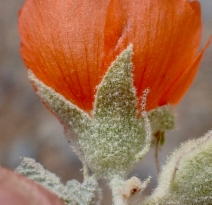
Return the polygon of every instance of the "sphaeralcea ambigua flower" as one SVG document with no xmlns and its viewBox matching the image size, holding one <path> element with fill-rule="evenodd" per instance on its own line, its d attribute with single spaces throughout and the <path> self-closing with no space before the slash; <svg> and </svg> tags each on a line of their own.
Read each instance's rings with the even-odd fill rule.
<svg viewBox="0 0 212 205">
<path fill-rule="evenodd" d="M 157 111 L 157 108 L 166 105 L 178 103 L 191 84 L 197 71 L 202 56 L 206 47 L 202 51 L 198 52 L 202 30 L 200 6 L 199 1 L 179 0 L 89 0 L 44 0 L 26 0 L 19 17 L 19 30 L 21 38 L 21 54 L 26 65 L 30 72 L 31 79 L 39 95 L 43 101 L 59 118 L 64 125 L 68 134 L 76 144 L 77 150 L 81 158 L 89 168 L 96 173 L 103 174 L 110 172 L 114 174 L 121 173 L 130 167 L 145 153 L 139 150 L 145 150 L 149 145 L 148 119 L 140 117 L 141 111 L 141 98 L 145 89 L 149 89 L 145 110 L 150 111 L 149 117 L 152 131 L 169 129 L 173 127 L 172 117 L 166 109 Z"/>
<path fill-rule="evenodd" d="M 132 58 L 133 66 L 134 82 L 137 97 L 141 96 L 144 89 L 149 88 L 151 91 L 148 96 L 147 109 L 150 110 L 162 105 L 171 104 L 175 104 L 179 101 L 190 85 L 196 73 L 203 52 L 198 53 L 202 30 L 200 8 L 199 1 L 178 0 L 180 1 L 170 0 L 163 1 L 161 0 L 152 1 L 148 0 L 95 0 L 89 1 L 81 0 L 53 1 L 27 0 L 21 11 L 19 19 L 19 30 L 22 44 L 21 49 L 21 54 L 28 69 L 32 70 L 37 77 L 48 86 L 52 87 L 56 91 L 85 111 L 90 112 L 93 108 L 94 97 L 96 93 L 96 88 L 102 79 L 111 64 L 116 58 L 129 44 L 133 44 L 133 54 Z"/>
</svg>

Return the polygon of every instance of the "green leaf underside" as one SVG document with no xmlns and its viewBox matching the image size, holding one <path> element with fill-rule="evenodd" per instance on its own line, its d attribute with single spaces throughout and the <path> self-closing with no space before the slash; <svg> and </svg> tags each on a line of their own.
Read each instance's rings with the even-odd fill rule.
<svg viewBox="0 0 212 205">
<path fill-rule="evenodd" d="M 36 182 L 40 184 L 55 194 L 68 205 L 96 205 L 95 196 L 96 198 L 96 193 L 98 190 L 98 185 L 97 181 L 93 178 L 89 178 L 82 183 L 82 184 L 75 180 L 68 181 L 66 185 L 62 184 L 59 177 L 58 177 L 54 174 L 44 169 L 42 165 L 29 158 L 23 158 L 22 162 L 18 168 L 15 171 L 19 173 Z"/>
<path fill-rule="evenodd" d="M 61 182 L 59 177 L 58 177 L 54 174 L 44 169 L 42 165 L 38 163 L 36 163 L 34 159 L 28 158 L 23 158 L 23 159 L 20 165 L 16 169 L 15 171 L 38 183 L 42 185 L 49 190 L 54 193 L 61 199 L 66 203 L 71 205 L 75 205 L 77 204 L 72 197 L 68 192 L 66 188 Z"/>
<path fill-rule="evenodd" d="M 92 171 L 99 175 L 106 177 L 109 172 L 111 175 L 124 173 L 134 165 L 137 161 L 136 155 L 141 152 L 142 148 L 146 146 L 145 141 L 146 135 L 144 122 L 143 118 L 137 118 L 135 89 L 133 85 L 132 67 L 131 59 L 133 52 L 131 44 L 127 49 L 123 51 L 111 65 L 99 86 L 98 86 L 94 104 L 94 109 L 91 117 L 83 111 L 59 94 L 41 82 L 30 72 L 30 78 L 37 89 L 37 93 L 59 118 L 65 127 L 67 127 L 72 134 L 71 139 L 75 138 L 78 153 Z M 169 107 L 163 107 L 150 112 L 149 115 L 150 121 L 154 125 L 153 130 L 160 128 L 162 130 L 171 129 L 173 126 L 173 117 L 171 114 Z"/>
</svg>

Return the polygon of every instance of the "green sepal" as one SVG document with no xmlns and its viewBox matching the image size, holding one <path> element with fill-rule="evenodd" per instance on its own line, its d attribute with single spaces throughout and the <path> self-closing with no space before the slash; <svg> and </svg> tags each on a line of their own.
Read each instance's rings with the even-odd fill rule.
<svg viewBox="0 0 212 205">
<path fill-rule="evenodd" d="M 53 111 L 62 123 L 64 125 L 71 130 L 73 129 L 78 135 L 78 137 L 80 137 L 79 133 L 81 133 L 85 132 L 88 128 L 90 124 L 91 120 L 88 114 L 75 105 L 71 102 L 66 99 L 61 95 L 58 93 L 53 89 L 47 86 L 39 80 L 36 77 L 29 69 L 28 75 L 33 84 L 37 89 L 37 93 L 39 96 L 47 106 L 49 108 Z"/>
<path fill-rule="evenodd" d="M 124 52 L 122 52 L 112 64 L 108 70 L 102 81 L 98 86 L 97 93 L 95 98 L 94 111 L 94 118 L 96 119 L 101 118 L 99 119 L 105 118 L 112 119 L 116 118 L 119 120 L 125 120 L 126 118 L 130 119 L 131 118 L 135 118 L 136 114 L 136 96 L 135 89 L 133 85 L 132 66 L 131 60 L 133 52 L 133 48 L 131 44 Z"/>
<path fill-rule="evenodd" d="M 105 176 L 109 175 L 121 174 L 121 175 L 131 168 L 137 161 L 136 155 L 146 146 L 145 141 L 146 137 L 145 124 L 145 120 L 137 118 L 135 89 L 133 84 L 132 67 L 131 59 L 133 54 L 132 45 L 131 45 L 121 53 L 111 65 L 108 70 L 99 86 L 97 88 L 97 93 L 95 97 L 91 134 L 89 139 L 84 139 L 84 146 L 86 150 L 88 162 L 96 173 L 102 174 Z"/>
<path fill-rule="evenodd" d="M 29 72 L 30 79 L 37 89 L 38 94 L 46 105 L 51 109 L 60 120 L 66 129 L 66 133 L 71 141 L 75 150 L 85 165 L 94 173 L 98 176 L 108 178 L 112 175 L 123 175 L 137 163 L 149 149 L 151 141 L 151 129 L 156 130 L 161 127 L 162 131 L 171 127 L 169 120 L 173 118 L 171 118 L 170 110 L 165 107 L 160 107 L 148 113 L 143 108 L 140 119 L 136 109 L 136 96 L 135 89 L 133 84 L 132 65 L 131 59 L 133 54 L 133 48 L 130 44 L 117 58 L 110 66 L 102 81 L 97 88 L 97 93 L 95 97 L 94 108 L 90 116 L 85 112 L 51 88 L 42 83 L 32 72 Z"/>
<path fill-rule="evenodd" d="M 170 130 L 174 128 L 174 124 L 175 124 L 173 112 L 171 106 L 162 106 L 148 112 L 148 117 L 151 123 L 152 131 L 153 134 L 157 132 L 159 130 L 163 131 L 168 130 Z M 148 102 L 148 99 L 147 100 Z"/>
<path fill-rule="evenodd" d="M 75 105 L 71 102 L 64 98 L 62 95 L 58 93 L 53 89 L 47 86 L 36 77 L 33 73 L 33 72 L 29 70 L 28 75 L 31 81 L 36 88 L 36 91 L 39 96 L 47 107 L 57 116 L 64 127 L 66 136 L 68 137 L 69 143 L 70 145 L 83 162 L 84 165 L 85 163 L 83 149 L 80 148 L 79 141 L 80 141 L 82 136 L 85 137 L 89 137 L 89 133 L 87 136 L 87 130 L 90 130 L 91 120 L 88 114 Z"/>
</svg>

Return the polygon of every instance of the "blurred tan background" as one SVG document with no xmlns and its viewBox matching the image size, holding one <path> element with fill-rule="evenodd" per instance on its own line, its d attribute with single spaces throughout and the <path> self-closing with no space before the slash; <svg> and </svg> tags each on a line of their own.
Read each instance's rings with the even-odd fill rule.
<svg viewBox="0 0 212 205">
<path fill-rule="evenodd" d="M 80 171 L 81 164 L 74 153 L 70 149 L 63 134 L 62 126 L 58 122 L 42 104 L 34 92 L 30 83 L 27 77 L 27 73 L 19 54 L 19 39 L 17 27 L 18 12 L 25 0 L 0 0 L 0 165 L 13 169 L 19 165 L 20 161 L 20 157 L 30 157 L 34 158 L 48 169 L 57 174 L 65 181 L 74 178 L 82 181 L 82 176 Z M 181 102 L 176 108 L 176 129 L 167 134 L 166 141 L 160 153 L 159 159 L 163 165 L 166 160 L 167 155 L 184 140 L 198 137 L 204 134 L 207 130 L 212 129 L 212 44 L 207 50 L 202 61 L 198 74 L 191 88 Z M 145 193 L 150 193 L 157 181 L 157 173 L 154 158 L 154 150 L 151 150 L 141 163 L 131 172 L 143 180 L 150 175 L 154 177 Z M 212 33 L 212 0 L 201 0 L 202 7 L 203 29 L 202 47 Z M 110 203 L 106 198 L 104 204 Z M 107 190 L 107 187 L 102 188 Z"/>
</svg>

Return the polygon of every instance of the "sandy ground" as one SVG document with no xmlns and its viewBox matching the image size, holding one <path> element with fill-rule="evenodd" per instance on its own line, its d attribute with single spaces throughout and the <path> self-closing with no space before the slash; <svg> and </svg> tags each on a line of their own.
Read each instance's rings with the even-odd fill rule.
<svg viewBox="0 0 212 205">
<path fill-rule="evenodd" d="M 69 179 L 75 178 L 81 181 L 82 177 L 80 170 L 81 164 L 75 155 L 70 149 L 67 144 L 64 136 L 62 127 L 59 123 L 42 104 L 34 92 L 28 79 L 26 70 L 19 53 L 19 49 L 20 43 L 17 28 L 18 11 L 23 4 L 24 0 L 0 0 L 0 165 L 14 169 L 20 162 L 20 157 L 32 157 L 41 163 L 48 169 L 57 174 L 65 181 Z M 184 140 L 198 137 L 204 134 L 207 130 L 212 129 L 212 44 L 206 52 L 195 80 L 191 88 L 181 102 L 175 109 L 176 117 L 176 129 L 167 133 L 166 142 L 160 153 L 160 161 L 162 165 L 165 162 L 167 155 Z M 157 173 L 154 161 L 154 150 L 151 150 L 139 165 L 133 170 L 132 174 L 136 174 L 139 178 L 144 179 L 150 175 L 154 177 L 146 193 L 150 193 L 156 183 Z M 203 28 L 203 34 L 202 47 L 212 33 L 212 0 L 201 0 L 202 6 Z M 107 196 L 102 204 L 110 204 Z"/>
</svg>

